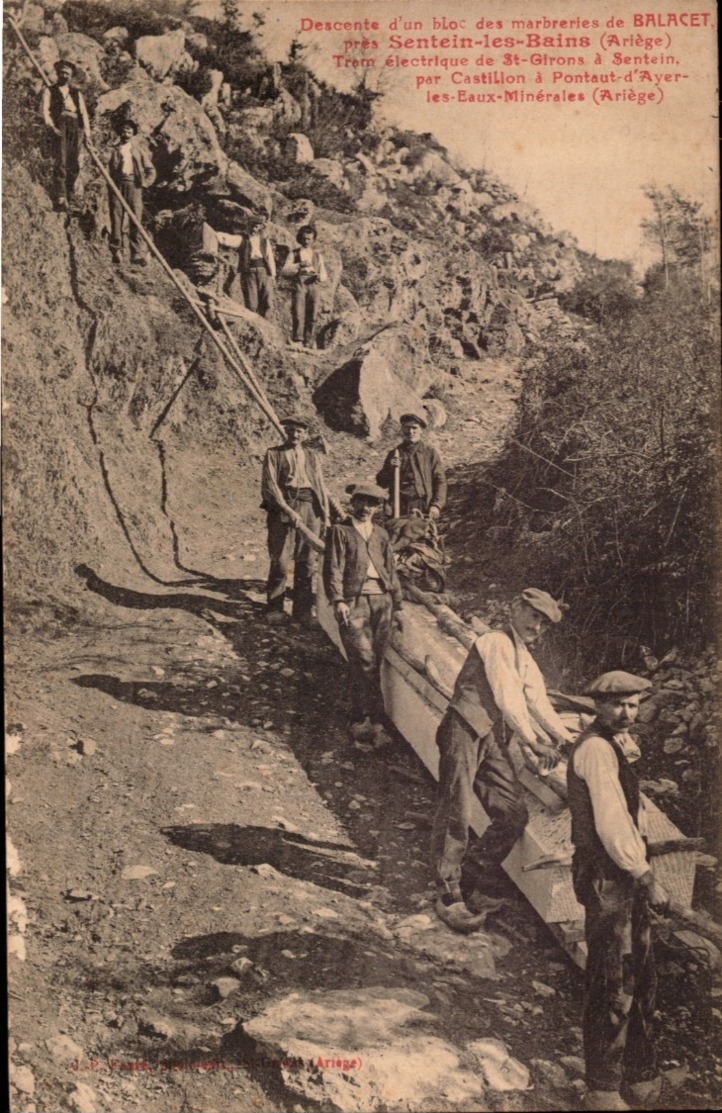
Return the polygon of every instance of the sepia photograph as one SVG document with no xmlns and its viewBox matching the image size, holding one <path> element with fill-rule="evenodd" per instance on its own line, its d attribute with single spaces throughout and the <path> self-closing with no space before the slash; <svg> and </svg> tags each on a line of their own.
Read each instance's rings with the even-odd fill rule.
<svg viewBox="0 0 722 1113">
<path fill-rule="evenodd" d="M 2 376 L 8 1057 L 10 1113 L 528 1113 L 563 1110 L 717 1110 L 722 1103 L 721 450 L 718 6 L 705 0 L 451 0 L 6 0 L 3 5 Z"/>
</svg>

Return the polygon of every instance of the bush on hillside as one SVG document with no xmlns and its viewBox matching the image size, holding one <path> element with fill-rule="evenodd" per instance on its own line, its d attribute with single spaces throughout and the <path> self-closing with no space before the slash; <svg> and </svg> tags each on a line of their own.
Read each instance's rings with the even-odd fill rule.
<svg viewBox="0 0 722 1113">
<path fill-rule="evenodd" d="M 537 351 L 526 367 L 517 434 L 490 479 L 499 489 L 487 525 L 512 529 L 514 550 L 529 579 L 546 580 L 571 603 L 582 640 L 589 638 L 594 657 L 619 666 L 627 652 L 641 643 L 660 649 L 673 643 L 691 650 L 715 637 L 715 563 L 718 495 L 716 473 L 719 438 L 719 325 L 710 315 L 696 278 L 690 274 L 676 286 L 635 303 L 623 318 L 606 318 L 597 334 L 583 343 L 567 339 Z"/>
<path fill-rule="evenodd" d="M 98 39 L 111 27 L 122 26 L 127 28 L 132 39 L 146 35 L 160 35 L 188 18 L 195 5 L 193 0 L 153 0 L 152 7 L 144 0 L 74 0 L 67 0 L 60 9 L 71 31 L 82 33 Z"/>
</svg>

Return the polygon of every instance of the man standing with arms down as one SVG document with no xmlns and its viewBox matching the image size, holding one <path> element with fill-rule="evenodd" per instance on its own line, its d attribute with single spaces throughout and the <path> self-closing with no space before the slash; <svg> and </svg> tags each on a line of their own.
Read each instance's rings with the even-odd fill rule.
<svg viewBox="0 0 722 1113">
<path fill-rule="evenodd" d="M 313 577 L 317 561 L 316 551 L 308 538 L 300 529 L 301 525 L 318 537 L 329 522 L 329 501 L 318 454 L 303 447 L 309 423 L 302 417 L 292 416 L 281 421 L 286 437 L 284 444 L 269 449 L 264 458 L 262 474 L 262 508 L 267 511 L 268 543 L 270 566 L 267 588 L 267 613 L 270 624 L 284 621 L 284 600 L 288 573 L 294 568 L 293 617 L 306 626 L 313 622 Z"/>
<path fill-rule="evenodd" d="M 111 154 L 109 162 L 109 173 L 117 189 L 135 215 L 138 224 L 128 219 L 128 233 L 130 245 L 131 263 L 147 266 L 147 249 L 138 227 L 142 223 L 143 211 L 143 189 L 152 185 L 156 178 L 156 173 L 149 156 L 143 145 L 137 138 L 138 124 L 128 116 L 117 124 L 119 139 Z M 114 263 L 119 264 L 122 258 L 123 238 L 123 229 L 127 216 L 118 198 L 113 191 L 109 189 L 109 204 L 111 220 L 111 256 Z"/>
<path fill-rule="evenodd" d="M 401 444 L 387 454 L 385 461 L 376 478 L 378 484 L 393 494 L 395 468 L 399 467 L 400 497 L 400 515 L 407 518 L 414 509 L 437 520 L 446 502 L 447 486 L 445 471 L 437 450 L 423 441 L 422 435 L 427 423 L 425 419 L 413 413 L 404 413 L 400 418 L 403 439 Z"/>
<path fill-rule="evenodd" d="M 661 1080 L 652 1035 L 656 980 L 648 907 L 664 910 L 670 897 L 652 875 L 640 826 L 640 796 L 638 780 L 625 754 L 625 733 L 637 717 L 641 693 L 651 687 L 650 681 L 618 670 L 598 677 L 586 691 L 595 698 L 596 718 L 574 744 L 567 770 L 568 793 L 574 848 L 572 872 L 576 896 L 585 909 L 585 935 L 588 948 L 583 1026 L 587 1092 L 585 1108 L 593 1110 L 619 1110 L 657 1105 L 661 1094 Z"/>
<path fill-rule="evenodd" d="M 80 168 L 79 160 L 81 129 L 87 141 L 90 137 L 90 126 L 83 94 L 71 84 L 77 69 L 72 62 L 62 59 L 55 63 L 57 82 L 43 90 L 42 113 L 45 125 L 54 137 L 54 148 L 55 166 L 54 176 L 56 209 L 66 212 L 69 202 L 74 199 L 74 187 Z"/>
<path fill-rule="evenodd" d="M 401 626 L 402 596 L 389 537 L 384 529 L 374 524 L 373 515 L 385 502 L 385 492 L 374 484 L 358 484 L 352 490 L 351 517 L 344 522 L 333 526 L 327 541 L 324 559 L 324 585 L 329 602 L 333 607 L 342 641 L 348 657 L 352 720 L 349 733 L 356 739 L 368 739 L 378 747 L 389 741 L 383 726 L 384 703 L 380 685 L 381 664 L 394 620 Z"/>
<path fill-rule="evenodd" d="M 458 676 L 450 704 L 437 732 L 440 760 L 437 809 L 432 836 L 432 852 L 438 896 L 436 911 L 440 918 L 456 931 L 467 932 L 480 928 L 499 867 L 527 825 L 528 813 L 520 784 L 507 756 L 507 735 L 514 731 L 542 768 L 553 768 L 559 755 L 551 740 L 563 745 L 574 740 L 548 701 L 543 676 L 528 650 L 550 622 L 558 623 L 562 616 L 558 603 L 545 591 L 529 587 L 512 601 L 509 627 L 482 634 L 472 647 Z M 475 796 L 481 802 L 492 822 L 479 842 L 469 850 L 469 830 Z"/>
</svg>

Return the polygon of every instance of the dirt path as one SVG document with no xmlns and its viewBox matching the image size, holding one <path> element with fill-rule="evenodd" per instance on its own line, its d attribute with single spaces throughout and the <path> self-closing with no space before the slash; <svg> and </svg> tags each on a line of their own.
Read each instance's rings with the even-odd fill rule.
<svg viewBox="0 0 722 1113">
<path fill-rule="evenodd" d="M 166 1113 L 331 1108 L 340 1069 L 320 1068 L 317 1101 L 283 1083 L 280 1068 L 245 1035 L 241 1025 L 292 993 L 335 992 L 360 995 L 376 986 L 411 995 L 420 1007 L 413 1036 L 458 1057 L 459 1075 L 417 1097 L 412 1078 L 399 1079 L 398 1109 L 576 1109 L 579 1102 L 581 977 L 514 889 L 482 941 L 464 941 L 436 923 L 428 885 L 427 850 L 434 784 L 399 739 L 383 756 L 364 753 L 346 737 L 345 679 L 336 654 L 321 634 L 266 627 L 262 621 L 265 560 L 262 517 L 249 473 L 231 475 L 231 462 L 209 461 L 202 476 L 169 492 L 185 563 L 212 576 L 205 585 L 164 591 L 144 578 L 113 584 L 88 568 L 83 577 L 95 604 L 93 622 L 49 630 L 32 641 L 11 638 L 10 828 L 20 861 L 12 891 L 24 904 L 15 917 L 26 958 L 11 957 L 13 1109 Z M 469 1045 L 483 1038 L 499 1040 L 530 1070 L 529 1090 L 464 1092 L 459 1079 L 479 1075 Z M 715 1061 L 702 1054 L 670 1108 L 712 1108 Z M 443 434 L 451 464 L 479 448 L 480 417 Z M 704 1005 L 686 1002 L 689 1038 L 697 1038 Z M 665 1066 L 681 1065 L 680 1046 L 667 1037 Z M 325 1061 L 339 1049 L 319 1043 L 314 1053 Z"/>
</svg>

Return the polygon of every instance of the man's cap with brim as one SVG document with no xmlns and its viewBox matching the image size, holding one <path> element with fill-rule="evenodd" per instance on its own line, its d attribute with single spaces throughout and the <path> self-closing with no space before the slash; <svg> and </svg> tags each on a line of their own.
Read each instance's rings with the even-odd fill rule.
<svg viewBox="0 0 722 1113">
<path fill-rule="evenodd" d="M 556 600 L 548 593 L 538 588 L 527 588 L 520 594 L 520 599 L 548 618 L 553 623 L 559 623 L 562 618 L 562 612 L 560 607 Z"/>
<path fill-rule="evenodd" d="M 70 69 L 73 73 L 77 72 L 77 65 L 68 59 L 59 59 L 54 65 L 55 72 L 59 72 L 61 67 L 66 67 Z"/>
<path fill-rule="evenodd" d="M 603 674 L 596 678 L 585 690 L 584 694 L 599 698 L 604 698 L 615 695 L 632 695 L 644 693 L 653 686 L 650 680 L 619 670 L 615 670 Z"/>
<path fill-rule="evenodd" d="M 296 426 L 307 430 L 309 426 L 309 421 L 305 418 L 299 415 L 292 415 L 287 417 L 282 418 L 280 422 L 282 426 Z"/>
<path fill-rule="evenodd" d="M 120 134 L 125 126 L 130 126 L 137 136 L 139 128 L 136 121 L 130 117 L 122 117 L 116 124 L 116 131 Z"/>
<path fill-rule="evenodd" d="M 419 424 L 422 428 L 426 428 L 428 423 L 426 419 L 415 413 L 405 413 L 401 415 L 399 420 L 401 425 L 413 422 Z"/>
<path fill-rule="evenodd" d="M 359 496 L 380 502 L 384 502 L 388 497 L 388 493 L 382 488 L 372 483 L 361 483 L 350 486 L 347 490 L 353 498 Z"/>
</svg>

